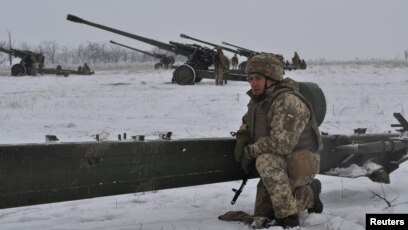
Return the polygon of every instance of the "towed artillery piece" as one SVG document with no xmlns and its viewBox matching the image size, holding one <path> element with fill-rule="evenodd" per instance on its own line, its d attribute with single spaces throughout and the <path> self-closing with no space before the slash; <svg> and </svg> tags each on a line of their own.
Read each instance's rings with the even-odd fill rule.
<svg viewBox="0 0 408 230">
<path fill-rule="evenodd" d="M 44 66 L 44 62 L 45 56 L 41 53 L 36 53 L 28 50 L 24 50 L 12 49 L 14 48 L 7 49 L 0 47 L 0 52 L 2 52 L 6 53 L 10 55 L 21 59 L 20 63 L 16 64 L 13 65 L 11 69 L 11 75 L 14 76 L 18 76 L 29 75 L 36 76 L 38 72 L 42 70 Z"/>
<path fill-rule="evenodd" d="M 195 138 L 172 140 L 170 135 L 163 135 L 159 140 L 146 140 L 140 136 L 133 136 L 131 140 L 125 139 L 125 133 L 120 141 L 99 141 L 99 139 L 88 142 L 47 142 L 49 143 L 0 145 L 0 209 L 5 208 L 80 199 L 181 187 L 240 180 L 243 174 L 241 167 L 234 159 L 234 148 L 236 141 L 234 137 L 214 138 Z M 399 120 L 400 133 L 365 134 L 361 129 L 356 129 L 353 135 L 335 135 L 322 133 L 323 148 L 320 152 L 320 174 L 343 177 L 367 177 L 375 182 L 389 183 L 389 175 L 408 159 L 408 140 L 406 135 L 408 131 L 408 122 L 398 113 L 393 114 Z M 325 100 L 321 90 L 316 84 L 304 82 L 299 84 L 301 93 L 310 100 L 315 111 L 318 124 L 322 124 L 326 110 Z M 257 177 L 256 171 L 249 178 Z M 353 169 L 360 174 L 349 172 Z"/>
<path fill-rule="evenodd" d="M 174 63 L 175 65 L 175 60 L 173 56 L 168 56 L 164 54 L 152 53 L 137 49 L 111 40 L 110 39 L 110 43 L 117 45 L 133 50 L 144 54 L 155 58 L 160 60 L 160 62 L 156 63 L 154 66 L 155 69 L 159 69 L 163 68 L 167 69 L 173 67 Z"/>
<path fill-rule="evenodd" d="M 198 39 L 184 34 L 180 34 L 180 37 L 188 39 L 206 44 L 214 47 L 218 47 L 224 50 L 249 58 L 255 55 L 261 53 L 254 51 L 250 50 L 239 47 L 239 48 L 235 50 L 224 46 L 219 45 L 209 42 Z M 275 56 L 282 62 L 284 70 L 290 70 L 288 71 L 295 69 L 293 65 L 286 61 L 286 62 L 281 54 L 272 54 Z M 238 69 L 242 72 L 245 70 L 246 62 L 247 61 L 244 61 L 239 64 Z"/>
<path fill-rule="evenodd" d="M 285 61 L 282 55 L 278 54 L 274 54 L 278 57 L 278 59 L 282 61 L 285 70 L 291 70 L 302 69 L 302 70 L 306 69 L 306 62 L 302 58 L 301 61 L 298 55 L 297 57 L 297 52 L 295 52 L 295 56 L 292 59 L 292 63 L 291 63 L 287 60 Z M 235 45 L 228 43 L 223 41 L 222 44 L 237 48 L 237 51 L 241 52 L 243 55 L 249 58 L 253 56 L 254 55 L 261 53 L 259 52 L 245 48 Z M 240 64 L 238 68 L 241 69 L 245 69 L 246 63 L 246 61 L 245 61 L 241 63 Z"/>
<path fill-rule="evenodd" d="M 73 15 L 67 14 L 67 20 L 72 22 L 81 23 L 104 30 L 131 38 L 157 47 L 170 52 L 187 57 L 188 59 L 186 63 L 177 67 L 173 73 L 172 82 L 182 85 L 188 85 L 196 83 L 194 82 L 199 82 L 203 79 L 215 79 L 215 69 L 209 69 L 209 67 L 213 65 L 213 57 L 215 52 L 213 49 L 195 44 L 185 44 L 171 41 L 167 43 L 162 42 L 148 38 L 126 32 L 88 21 Z M 228 72 L 224 74 L 224 80 L 229 80 L 246 81 L 246 76 L 243 76 L 242 73 Z"/>
<path fill-rule="evenodd" d="M 38 74 L 49 74 L 62 75 L 66 77 L 70 74 L 87 75 L 94 74 L 94 71 L 91 71 L 88 65 L 84 62 L 84 66 L 80 66 L 77 71 L 73 70 L 68 70 L 64 69 L 59 65 L 55 68 L 45 68 L 44 65 L 45 56 L 41 53 L 38 53 L 27 50 L 21 50 L 10 48 L 12 49 L 7 49 L 0 47 L 0 51 L 21 59 L 20 63 L 14 64 L 11 69 L 11 76 L 24 76 L 26 75 L 35 76 Z"/>
</svg>

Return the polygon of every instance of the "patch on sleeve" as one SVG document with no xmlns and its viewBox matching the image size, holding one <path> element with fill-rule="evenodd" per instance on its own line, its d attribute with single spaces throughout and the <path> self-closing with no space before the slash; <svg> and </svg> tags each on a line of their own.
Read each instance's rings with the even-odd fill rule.
<svg viewBox="0 0 408 230">
<path fill-rule="evenodd" d="M 288 112 L 287 114 L 286 112 L 284 124 L 284 128 L 289 131 L 292 131 L 294 128 L 296 116 L 296 114 L 292 112 Z"/>
</svg>

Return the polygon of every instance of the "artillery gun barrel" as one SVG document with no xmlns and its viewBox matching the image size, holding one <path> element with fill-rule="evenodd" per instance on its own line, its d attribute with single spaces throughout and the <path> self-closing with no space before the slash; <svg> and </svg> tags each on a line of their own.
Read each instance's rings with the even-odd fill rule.
<svg viewBox="0 0 408 230">
<path fill-rule="evenodd" d="M 23 58 L 28 55 L 39 55 L 41 54 L 37 53 L 27 50 L 19 50 L 11 48 L 12 49 L 10 49 L 15 57 Z"/>
<path fill-rule="evenodd" d="M 245 48 L 231 44 L 223 41 L 222 44 L 234 47 L 235 48 L 236 48 L 252 52 L 257 52 L 246 48 Z"/>
<path fill-rule="evenodd" d="M 19 50 L 11 48 L 12 49 L 6 49 L 2 47 L 0 47 L 0 51 L 8 54 L 14 56 L 14 57 L 23 58 L 28 55 L 32 55 L 37 53 L 35 53 L 27 50 Z"/>
<path fill-rule="evenodd" d="M 151 56 L 157 58 L 161 58 L 161 56 L 141 50 L 135 48 L 119 43 L 118 43 L 114 41 L 110 40 L 110 43 L 124 47 L 138 52 Z"/>
<path fill-rule="evenodd" d="M 0 52 L 2 52 L 6 53 L 10 55 L 15 55 L 12 53 L 14 52 L 8 49 L 6 49 L 2 47 L 0 47 Z"/>
<path fill-rule="evenodd" d="M 189 53 L 191 54 L 195 52 L 196 50 L 200 48 L 201 47 L 197 45 L 197 46 L 189 44 L 185 44 L 171 41 L 169 43 L 177 47 L 180 47 L 178 48 L 186 51 L 189 51 L 185 53 Z"/>
<path fill-rule="evenodd" d="M 239 53 L 240 53 L 240 55 L 248 57 L 248 58 L 254 55 L 254 54 L 258 54 L 259 52 L 245 48 L 231 44 L 223 41 L 222 44 L 230 46 L 237 48 Z"/>
<path fill-rule="evenodd" d="M 119 30 L 102 25 L 91 22 L 78 17 L 70 14 L 67 15 L 67 20 L 70 21 L 78 23 L 82 23 L 91 26 L 114 33 L 122 35 L 139 41 L 144 42 L 151 45 L 156 46 L 162 49 L 177 53 L 177 49 L 175 46 L 171 45 L 151 39 L 133 34 Z"/>
<path fill-rule="evenodd" d="M 407 144 L 404 140 L 385 140 L 365 143 L 355 144 L 351 144 L 338 146 L 334 148 L 335 152 L 347 154 L 372 154 L 389 152 L 393 152 L 401 150 L 407 148 Z"/>
<path fill-rule="evenodd" d="M 240 53 L 236 50 L 226 47 L 212 43 L 208 42 L 195 38 L 189 36 L 184 34 L 180 34 L 180 37 L 187 39 L 188 39 L 199 42 L 215 47 L 219 47 L 224 50 L 226 50 L 233 53 L 239 54 Z"/>
</svg>

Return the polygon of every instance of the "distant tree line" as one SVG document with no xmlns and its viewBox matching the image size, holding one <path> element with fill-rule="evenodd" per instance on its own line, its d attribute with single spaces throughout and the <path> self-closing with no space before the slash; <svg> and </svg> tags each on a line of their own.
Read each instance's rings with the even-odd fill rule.
<svg viewBox="0 0 408 230">
<path fill-rule="evenodd" d="M 70 47 L 59 44 L 56 40 L 51 41 L 44 41 L 37 45 L 30 45 L 24 42 L 17 46 L 12 46 L 13 48 L 21 50 L 29 50 L 35 52 L 42 52 L 45 56 L 45 65 L 50 64 L 55 65 L 82 65 L 85 61 L 89 64 L 95 65 L 113 63 L 125 63 L 148 62 L 158 61 L 156 58 L 128 49 L 108 43 L 99 43 L 87 41 L 86 43 L 82 44 L 75 48 Z M 155 48 L 155 49 L 145 51 L 150 52 L 162 53 L 174 56 L 177 61 L 182 61 L 184 58 Z M 8 55 L 0 51 L 0 64 L 6 63 L 8 59 Z M 0 41 L 0 47 L 9 48 L 9 43 Z"/>
</svg>

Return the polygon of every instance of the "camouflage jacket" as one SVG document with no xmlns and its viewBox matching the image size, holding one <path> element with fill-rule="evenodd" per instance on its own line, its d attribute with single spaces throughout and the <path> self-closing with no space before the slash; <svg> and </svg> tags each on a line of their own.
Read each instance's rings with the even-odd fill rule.
<svg viewBox="0 0 408 230">
<path fill-rule="evenodd" d="M 225 70 L 229 69 L 229 63 L 230 65 L 228 58 L 220 51 L 218 51 L 214 54 L 213 59 L 213 63 L 215 68 L 223 68 L 221 69 Z"/>
<path fill-rule="evenodd" d="M 231 64 L 233 65 L 237 65 L 238 63 L 238 58 L 235 54 L 231 59 Z"/>
<path fill-rule="evenodd" d="M 307 126 L 308 126 L 311 115 L 309 108 L 299 97 L 294 91 L 298 91 L 298 83 L 288 78 L 286 78 L 283 82 L 266 90 L 265 97 L 260 100 L 253 96 L 250 90 L 248 93 L 251 99 L 248 105 L 248 111 L 244 116 L 242 120 L 242 124 L 238 132 L 248 133 L 250 137 L 251 142 L 248 146 L 249 154 L 254 158 L 264 153 L 270 153 L 282 155 L 290 155 L 298 143 L 299 139 Z"/>
</svg>

